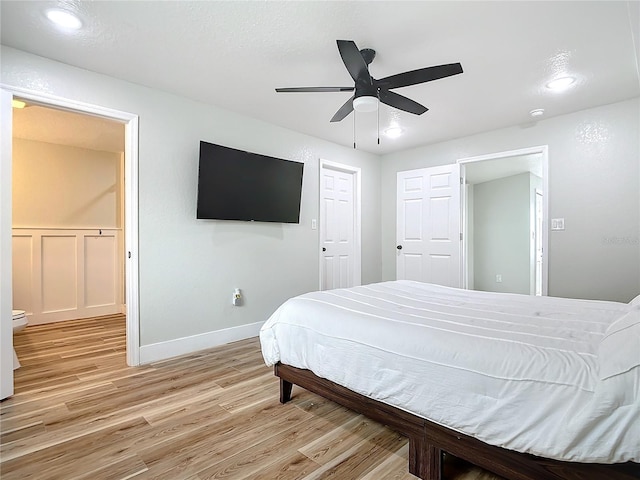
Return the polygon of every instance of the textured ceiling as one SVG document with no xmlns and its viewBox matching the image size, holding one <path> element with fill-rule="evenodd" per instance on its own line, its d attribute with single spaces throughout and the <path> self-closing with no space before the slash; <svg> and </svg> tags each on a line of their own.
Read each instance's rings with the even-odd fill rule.
<svg viewBox="0 0 640 480">
<path fill-rule="evenodd" d="M 529 110 L 545 108 L 545 118 L 640 96 L 638 68 L 639 3 L 610 1 L 398 2 L 392 1 L 292 2 L 267 1 L 231 2 L 191 1 L 51 2 L 1 1 L 1 43 L 76 66 L 195 99 L 346 146 L 352 146 L 354 134 L 353 113 L 340 123 L 328 123 L 337 109 L 349 98 L 350 93 L 275 94 L 275 87 L 298 86 L 349 86 L 353 83 L 338 54 L 335 39 L 354 40 L 360 48 L 375 48 L 377 56 L 369 68 L 375 78 L 442 63 L 462 62 L 464 74 L 396 90 L 431 109 L 419 117 L 383 106 L 379 110 L 380 130 L 397 123 L 406 131 L 398 140 L 382 138 L 380 146 L 376 144 L 377 114 L 357 114 L 355 132 L 358 148 L 381 154 L 504 127 L 530 123 Z M 57 31 L 44 17 L 44 8 L 62 3 L 79 13 L 85 28 L 71 35 Z M 543 88 L 547 81 L 566 74 L 576 75 L 577 83 L 562 95 Z"/>
</svg>

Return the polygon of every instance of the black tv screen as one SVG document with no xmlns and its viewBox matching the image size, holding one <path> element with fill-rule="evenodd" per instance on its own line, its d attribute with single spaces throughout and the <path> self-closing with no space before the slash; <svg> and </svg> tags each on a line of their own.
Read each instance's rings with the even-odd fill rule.
<svg viewBox="0 0 640 480">
<path fill-rule="evenodd" d="M 304 163 L 276 158 L 200 141 L 197 205 L 197 218 L 288 223 L 299 223 L 303 171 Z"/>
</svg>

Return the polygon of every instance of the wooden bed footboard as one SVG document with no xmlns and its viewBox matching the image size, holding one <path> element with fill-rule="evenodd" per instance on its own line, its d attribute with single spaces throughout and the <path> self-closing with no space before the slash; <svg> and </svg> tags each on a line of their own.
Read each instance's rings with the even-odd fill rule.
<svg viewBox="0 0 640 480">
<path fill-rule="evenodd" d="M 310 371 L 278 363 L 274 368 L 274 374 L 280 378 L 280 402 L 285 403 L 291 399 L 292 388 L 294 384 L 364 415 L 373 420 L 384 424 L 409 438 L 409 472 L 424 480 L 442 480 L 442 453 L 446 452 L 510 480 L 640 480 L 640 464 L 632 463 L 610 465 L 564 462 L 521 453 L 490 445 L 474 438 L 457 432 L 397 408 L 359 394 L 328 380 L 318 377 Z"/>
</svg>

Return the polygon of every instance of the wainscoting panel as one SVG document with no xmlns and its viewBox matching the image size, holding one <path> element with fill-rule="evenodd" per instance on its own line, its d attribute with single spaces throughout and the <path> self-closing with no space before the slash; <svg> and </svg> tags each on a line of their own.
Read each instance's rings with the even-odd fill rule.
<svg viewBox="0 0 640 480">
<path fill-rule="evenodd" d="M 40 324 L 66 320 L 113 314 L 122 312 L 124 300 L 123 287 L 124 283 L 122 249 L 123 236 L 121 229 L 55 229 L 13 228 L 13 308 L 27 311 L 30 324 Z"/>
<path fill-rule="evenodd" d="M 116 278 L 118 269 L 115 260 L 117 251 L 115 234 L 104 234 L 102 235 L 84 235 L 84 303 L 86 307 L 97 307 L 111 305 L 115 305 L 116 301 L 116 288 L 117 290 Z"/>
<path fill-rule="evenodd" d="M 77 309 L 78 305 L 77 296 L 78 286 L 77 269 L 77 239 L 75 235 L 63 234 L 47 234 L 41 236 L 41 282 L 42 314 L 53 313 Z"/>
<path fill-rule="evenodd" d="M 13 304 L 14 308 L 32 312 L 34 308 L 32 301 L 32 297 L 31 292 L 33 288 L 33 248 L 32 235 L 14 235 L 12 240 L 13 288 Z"/>
</svg>

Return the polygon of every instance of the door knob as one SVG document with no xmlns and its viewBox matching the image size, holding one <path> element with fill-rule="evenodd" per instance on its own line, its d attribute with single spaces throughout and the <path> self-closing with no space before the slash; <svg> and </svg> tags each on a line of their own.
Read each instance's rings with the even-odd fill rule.
<svg viewBox="0 0 640 480">
<path fill-rule="evenodd" d="M 403 246 L 402 248 L 402 245 L 397 245 L 397 247 L 395 247 L 399 250 L 402 250 Z"/>
<path fill-rule="evenodd" d="M 322 251 L 325 252 L 326 252 L 326 247 L 322 247 Z"/>
</svg>

